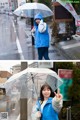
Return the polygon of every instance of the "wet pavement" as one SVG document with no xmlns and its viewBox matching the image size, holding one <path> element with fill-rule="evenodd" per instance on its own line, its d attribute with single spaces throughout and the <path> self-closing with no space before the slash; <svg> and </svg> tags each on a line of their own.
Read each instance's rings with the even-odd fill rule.
<svg viewBox="0 0 80 120">
<path fill-rule="evenodd" d="M 73 39 L 69 41 L 63 41 L 56 44 L 56 48 L 57 46 L 59 50 L 60 49 L 63 53 L 64 52 L 65 55 L 71 60 L 80 60 L 80 39 L 77 40 L 76 38 L 75 40 Z"/>
<path fill-rule="evenodd" d="M 10 16 L 3 14 L 5 15 L 1 15 L 0 13 L 0 60 L 9 60 L 20 59 L 17 49 L 16 40 L 16 36 L 13 25 L 12 17 L 8 17 Z"/>
<path fill-rule="evenodd" d="M 64 41 L 54 44 L 56 45 L 51 45 L 51 43 L 50 41 L 49 54 L 50 60 L 76 60 L 74 59 L 79 60 L 80 58 L 80 49 L 79 51 L 80 47 L 80 40 L 78 39 L 79 40 L 73 39 L 69 41 Z M 21 22 L 19 19 L 18 24 L 19 40 L 21 41 L 25 41 L 23 42 L 21 42 L 21 46 L 22 44 L 23 43 L 23 47 L 21 48 L 25 48 L 25 47 L 24 47 L 26 43 L 26 48 L 24 51 L 23 49 L 24 53 L 23 51 L 24 57 L 24 59 L 33 60 L 31 59 L 36 60 L 38 59 L 37 52 L 37 51 L 34 47 L 33 45 L 32 47 L 31 32 L 31 26 L 28 24 L 26 24 L 25 20 L 21 20 Z M 19 36 L 21 35 L 20 28 L 21 30 L 23 29 L 25 33 L 24 39 Z M 49 32 L 51 33 L 51 29 Z"/>
<path fill-rule="evenodd" d="M 14 106 L 14 103 L 13 105 L 10 109 L 8 115 L 8 120 L 17 120 L 20 112 L 20 101 L 17 101 Z"/>
<path fill-rule="evenodd" d="M 18 21 L 17 29 L 17 33 L 19 41 L 21 46 L 23 57 L 23 59 L 30 60 L 37 59 L 37 54 L 35 49 L 33 45 L 32 47 L 31 33 L 31 29 L 30 26 L 25 24 L 25 20 L 21 20 L 23 21 Z"/>
<path fill-rule="evenodd" d="M 28 23 L 27 25 L 24 19 L 22 20 L 18 19 L 18 23 L 16 25 L 12 16 L 10 16 L 3 14 L 5 15 L 0 15 L 1 19 L 0 17 L 0 46 L 1 44 L 0 49 L 0 60 L 38 60 L 37 50 L 36 50 L 34 46 L 32 46 L 31 33 L 31 27 Z M 49 51 L 49 56 L 51 60 L 64 60 L 69 59 L 65 57 L 67 56 L 64 56 L 62 52 L 55 47 L 57 46 L 50 46 Z"/>
<path fill-rule="evenodd" d="M 26 25 L 26 21 L 27 20 L 23 19 L 22 20 L 18 18 L 17 24 L 15 24 L 15 22 L 12 16 L 10 16 L 3 14 L 5 15 L 0 15 L 0 60 L 38 60 L 37 50 L 35 48 L 32 44 L 31 33 L 31 26 L 29 22 L 29 24 L 27 23 Z M 50 60 L 80 60 L 80 41 L 79 39 L 77 40 L 64 41 L 54 44 L 56 45 L 51 45 L 51 41 L 50 43 L 49 52 L 49 56 Z M 50 32 L 51 34 L 51 29 Z"/>
<path fill-rule="evenodd" d="M 12 102 L 10 99 L 8 102 L 6 97 L 3 97 L 6 99 L 0 99 L 0 120 L 16 120 L 18 118 L 20 111 L 20 102 L 17 100 L 16 102 Z"/>
</svg>

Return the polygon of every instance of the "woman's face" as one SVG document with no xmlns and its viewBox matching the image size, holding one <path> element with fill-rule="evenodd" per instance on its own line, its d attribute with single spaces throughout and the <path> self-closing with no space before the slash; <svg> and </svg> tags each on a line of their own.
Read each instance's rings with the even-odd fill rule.
<svg viewBox="0 0 80 120">
<path fill-rule="evenodd" d="M 44 99 L 48 99 L 49 98 L 51 94 L 51 90 L 47 87 L 46 87 L 42 90 L 42 94 L 44 97 Z"/>
<path fill-rule="evenodd" d="M 38 25 L 40 23 L 40 19 L 36 19 L 35 21 Z"/>
</svg>

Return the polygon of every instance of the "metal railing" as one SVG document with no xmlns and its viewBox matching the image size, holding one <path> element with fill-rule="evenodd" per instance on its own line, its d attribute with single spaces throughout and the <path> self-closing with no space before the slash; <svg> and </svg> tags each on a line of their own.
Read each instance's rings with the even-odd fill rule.
<svg viewBox="0 0 80 120">
<path fill-rule="evenodd" d="M 71 106 L 67 107 L 67 116 L 66 120 L 71 120 Z"/>
</svg>

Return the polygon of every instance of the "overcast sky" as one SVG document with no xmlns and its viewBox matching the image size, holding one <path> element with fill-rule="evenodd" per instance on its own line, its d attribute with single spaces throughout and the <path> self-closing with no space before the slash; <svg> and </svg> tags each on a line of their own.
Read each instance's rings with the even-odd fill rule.
<svg viewBox="0 0 80 120">
<path fill-rule="evenodd" d="M 8 60 L 4 61 L 5 60 L 1 61 L 0 62 L 0 70 L 6 70 L 10 71 L 10 68 L 15 65 L 18 64 L 22 63 L 20 62 L 22 61 L 14 60 Z"/>
<path fill-rule="evenodd" d="M 1 60 L 0 63 L 0 70 L 6 70 L 10 72 L 10 68 L 15 65 L 20 64 L 22 63 L 20 62 L 26 62 L 25 61 L 15 60 Z M 27 62 L 28 62 L 28 64 L 34 63 L 33 62 L 33 60 L 30 61 L 26 61 Z"/>
</svg>

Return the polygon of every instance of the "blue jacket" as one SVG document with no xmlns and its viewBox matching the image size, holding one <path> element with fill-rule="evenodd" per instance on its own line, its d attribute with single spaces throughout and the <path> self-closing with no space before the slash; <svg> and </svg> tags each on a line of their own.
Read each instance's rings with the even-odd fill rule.
<svg viewBox="0 0 80 120">
<path fill-rule="evenodd" d="M 44 33 L 40 33 L 38 30 L 38 26 L 35 21 L 35 19 L 43 19 L 42 15 L 40 13 L 38 14 L 34 17 L 34 21 L 35 35 L 35 46 L 36 48 L 45 47 L 49 47 L 49 39 L 48 26 L 47 27 L 45 32 Z"/>
<path fill-rule="evenodd" d="M 52 99 L 54 99 L 50 97 L 44 107 L 42 113 L 41 111 L 42 115 L 41 120 L 60 120 L 58 118 L 58 114 L 54 109 L 52 105 Z M 40 106 L 41 106 L 40 100 L 38 100 L 36 104 L 37 104 L 38 107 L 36 108 L 40 110 Z"/>
</svg>

